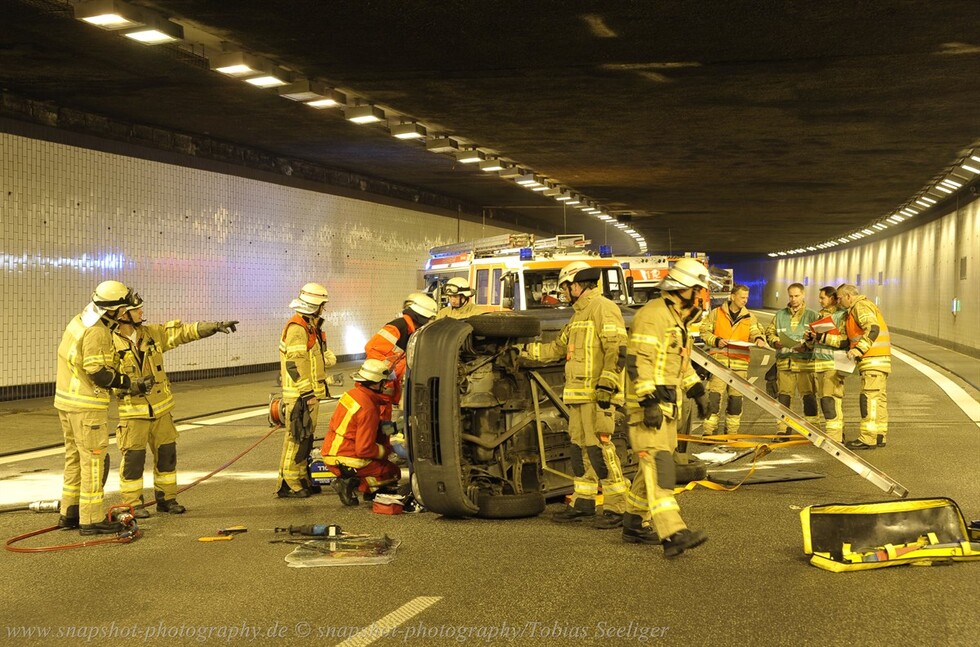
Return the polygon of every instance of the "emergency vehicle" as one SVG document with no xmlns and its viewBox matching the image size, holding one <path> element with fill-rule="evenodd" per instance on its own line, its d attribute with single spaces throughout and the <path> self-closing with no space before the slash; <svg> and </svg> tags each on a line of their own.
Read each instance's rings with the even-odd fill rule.
<svg viewBox="0 0 980 647">
<path fill-rule="evenodd" d="M 582 261 L 603 269 L 599 288 L 607 298 L 625 307 L 630 304 L 629 292 L 623 271 L 616 259 L 599 255 L 586 249 L 590 241 L 582 234 L 559 235 L 551 238 L 537 238 L 531 234 L 505 234 L 432 248 L 423 273 L 424 290 L 441 303 L 442 288 L 449 279 L 459 276 L 467 279 L 474 293 L 473 302 L 487 311 L 506 310 L 524 311 L 570 305 L 559 300 L 558 279 L 560 269 L 572 261 Z"/>
</svg>

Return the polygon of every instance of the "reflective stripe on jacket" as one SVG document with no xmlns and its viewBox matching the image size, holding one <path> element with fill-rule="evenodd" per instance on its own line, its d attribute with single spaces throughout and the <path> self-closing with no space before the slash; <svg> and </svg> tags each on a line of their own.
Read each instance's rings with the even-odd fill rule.
<svg viewBox="0 0 980 647">
<path fill-rule="evenodd" d="M 403 314 L 398 318 L 391 321 L 383 327 L 369 339 L 365 346 L 366 358 L 385 361 L 394 370 L 398 384 L 400 385 L 404 375 L 405 367 L 404 357 L 409 339 L 416 329 L 415 323 L 409 315 Z"/>
<path fill-rule="evenodd" d="M 723 365 L 736 370 L 747 370 L 751 357 L 749 348 L 728 346 L 721 348 L 717 347 L 718 339 L 754 343 L 756 339 L 763 337 L 763 333 L 755 316 L 744 307 L 735 317 L 730 311 L 731 302 L 728 303 L 712 310 L 702 322 L 700 329 L 700 335 L 712 356 Z"/>
<path fill-rule="evenodd" d="M 300 314 L 296 314 L 287 323 L 283 331 L 279 346 L 283 396 L 286 401 L 298 399 L 301 395 L 310 393 L 319 398 L 326 397 L 325 379 L 325 370 L 337 363 L 335 355 L 327 349 L 325 335 L 321 329 L 322 318 L 312 320 Z M 299 377 L 295 380 L 287 368 L 293 365 Z"/>
<path fill-rule="evenodd" d="M 687 326 L 691 317 L 683 318 L 670 294 L 666 293 L 661 297 L 649 302 L 638 311 L 632 322 L 628 345 L 627 368 L 628 372 L 627 387 L 627 404 L 635 406 L 646 397 L 653 395 L 657 386 L 673 387 L 678 391 L 676 403 L 681 404 L 684 392 L 700 380 L 693 368 L 690 359 L 692 340 L 687 331 Z"/>
<path fill-rule="evenodd" d="M 565 383 L 562 398 L 565 403 L 595 402 L 595 389 L 599 386 L 614 393 L 613 402 L 622 403 L 623 374 L 627 336 L 624 319 L 618 306 L 600 293 L 597 289 L 593 288 L 585 291 L 573 304 L 573 314 L 556 339 L 548 343 L 536 342 L 527 345 L 524 356 L 534 360 L 549 362 L 565 357 Z"/>
<path fill-rule="evenodd" d="M 134 340 L 119 334 L 118 329 L 113 335 L 113 343 L 120 362 L 120 370 L 133 381 L 152 375 L 155 383 L 146 395 L 131 396 L 117 390 L 119 401 L 119 418 L 124 419 L 150 419 L 159 417 L 175 407 L 169 380 L 163 368 L 163 353 L 188 342 L 199 340 L 198 323 L 184 324 L 177 319 L 163 324 L 144 324 L 136 329 Z"/>
<path fill-rule="evenodd" d="M 848 312 L 846 323 L 846 330 L 851 350 L 857 348 L 862 354 L 858 367 L 859 371 L 878 370 L 886 373 L 890 372 L 890 356 L 891 352 L 890 335 L 886 324 L 880 311 L 874 303 L 863 295 L 859 295 Z M 878 335 L 873 341 L 869 334 L 876 324 L 878 328 Z"/>
<path fill-rule="evenodd" d="M 387 437 L 380 433 L 380 408 L 389 402 L 384 396 L 369 389 L 360 384 L 341 395 L 333 415 L 322 448 L 322 455 L 326 464 L 342 464 L 357 468 L 365 466 L 372 460 L 382 459 L 391 452 L 390 442 Z"/>
<path fill-rule="evenodd" d="M 818 372 L 833 370 L 835 366 L 833 352 L 840 348 L 833 343 L 838 339 L 845 325 L 847 310 L 834 306 L 832 310 L 827 308 L 822 309 L 818 314 L 818 318 L 831 317 L 836 328 L 828 332 L 824 343 L 814 343 L 814 370 Z"/>
<path fill-rule="evenodd" d="M 110 399 L 110 393 L 108 389 L 100 387 L 93 382 L 90 375 L 104 368 L 116 369 L 118 364 L 113 347 L 111 332 L 101 319 L 89 328 L 83 324 L 81 315 L 77 315 L 71 320 L 64 333 L 58 349 L 56 388 L 54 403 L 55 409 L 71 412 L 77 412 L 91 410 L 108 410 Z"/>
</svg>

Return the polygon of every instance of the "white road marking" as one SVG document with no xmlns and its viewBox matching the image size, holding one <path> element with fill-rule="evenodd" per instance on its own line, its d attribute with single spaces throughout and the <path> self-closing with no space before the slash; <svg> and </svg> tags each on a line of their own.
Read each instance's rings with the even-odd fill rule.
<svg viewBox="0 0 980 647">
<path fill-rule="evenodd" d="M 893 345 L 892 355 L 914 368 L 936 383 L 957 406 L 980 428 L 980 403 L 975 400 L 963 389 L 953 381 L 926 365 L 898 350 Z"/>
<path fill-rule="evenodd" d="M 352 636 L 337 645 L 337 647 L 362 647 L 370 644 L 383 637 L 394 637 L 398 627 L 442 599 L 442 597 L 432 596 L 420 596 L 410 601 L 406 604 L 371 624 Z M 403 634 L 403 638 L 407 641 L 408 636 Z"/>
</svg>

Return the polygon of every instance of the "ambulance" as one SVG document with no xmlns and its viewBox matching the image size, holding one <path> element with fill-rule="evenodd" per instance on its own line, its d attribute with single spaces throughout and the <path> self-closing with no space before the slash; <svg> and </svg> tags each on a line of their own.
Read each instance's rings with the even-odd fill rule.
<svg viewBox="0 0 980 647">
<path fill-rule="evenodd" d="M 602 268 L 600 287 L 605 296 L 623 307 L 631 304 L 625 274 L 615 258 L 601 256 L 586 249 L 590 242 L 583 234 L 560 235 L 548 238 L 537 238 L 531 234 L 504 234 L 490 237 L 432 248 L 422 274 L 423 289 L 441 303 L 442 289 L 448 279 L 459 277 L 467 279 L 474 292 L 473 303 L 487 311 L 530 311 L 569 306 L 560 300 L 557 281 L 561 268 L 574 261 L 584 261 L 592 266 Z"/>
</svg>

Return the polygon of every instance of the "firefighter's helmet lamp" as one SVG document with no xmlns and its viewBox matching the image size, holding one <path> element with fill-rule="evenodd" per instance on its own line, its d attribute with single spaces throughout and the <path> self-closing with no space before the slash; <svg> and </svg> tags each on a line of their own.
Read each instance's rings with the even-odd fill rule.
<svg viewBox="0 0 980 647">
<path fill-rule="evenodd" d="M 142 306 L 142 298 L 123 283 L 113 280 L 108 280 L 100 283 L 92 294 L 91 300 L 93 309 L 100 314 L 121 308 L 134 309 Z"/>
<path fill-rule="evenodd" d="M 664 291 L 671 291 L 682 290 L 699 286 L 704 288 L 708 287 L 709 277 L 708 269 L 699 261 L 693 258 L 684 257 L 676 261 L 661 284 L 660 289 Z"/>
<path fill-rule="evenodd" d="M 381 382 L 390 379 L 390 371 L 387 363 L 381 360 L 375 359 L 366 359 L 359 369 L 352 374 L 352 379 L 356 382 Z"/>
<path fill-rule="evenodd" d="M 438 309 L 438 305 L 431 297 L 424 293 L 417 292 L 409 294 L 406 298 L 404 308 L 412 311 L 423 318 L 428 319 L 435 317 Z"/>
<path fill-rule="evenodd" d="M 315 314 L 319 309 L 321 305 L 328 302 L 328 293 L 326 288 L 321 284 L 310 282 L 303 286 L 298 298 L 292 300 L 290 304 L 290 308 L 302 314 Z"/>
<path fill-rule="evenodd" d="M 459 277 L 455 277 L 448 280 L 443 289 L 444 293 L 448 296 L 454 296 L 459 295 L 467 298 L 471 298 L 473 294 L 468 282 L 465 278 Z"/>
</svg>

